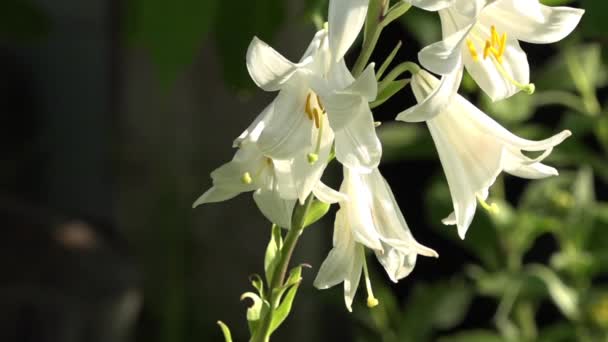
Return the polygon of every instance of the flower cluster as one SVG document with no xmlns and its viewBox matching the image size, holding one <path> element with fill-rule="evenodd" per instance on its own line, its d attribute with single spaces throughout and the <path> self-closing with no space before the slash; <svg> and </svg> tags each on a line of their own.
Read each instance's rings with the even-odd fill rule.
<svg viewBox="0 0 608 342">
<path fill-rule="evenodd" d="M 276 97 L 233 143 L 237 150 L 233 159 L 211 173 L 213 184 L 193 205 L 227 200 L 243 192 L 253 191 L 253 197 L 261 212 L 273 223 L 286 229 L 291 229 L 293 208 L 312 196 L 327 204 L 338 203 L 340 207 L 335 217 L 333 247 L 320 269 L 313 284 L 321 290 L 343 282 L 346 307 L 350 309 L 363 272 L 368 292 L 368 305 L 375 305 L 365 261 L 365 248 L 372 250 L 392 281 L 397 282 L 412 271 L 418 255 L 438 257 L 435 251 L 418 243 L 414 238 L 388 184 L 378 169 L 382 151 L 370 105 L 378 95 L 378 83 L 373 62 L 360 73 L 349 70 L 343 58 L 362 30 L 371 2 L 381 0 L 329 0 L 328 23 L 316 33 L 299 62 L 291 62 L 258 38 L 253 39 L 247 52 L 247 68 L 252 79 L 263 90 L 277 93 Z M 478 204 L 493 212 L 497 207 L 486 202 L 490 187 L 502 171 L 519 177 L 532 179 L 557 175 L 557 170 L 542 163 L 554 148 L 572 133 L 566 130 L 545 140 L 531 141 L 514 135 L 457 93 L 465 69 L 488 96 L 496 102 L 522 91 L 531 94 L 535 89 L 529 78 L 529 63 L 518 42 L 552 43 L 565 37 L 576 27 L 584 11 L 567 7 L 548 7 L 535 0 L 402 0 L 407 5 L 439 13 L 444 39 L 422 49 L 418 56 L 423 69 L 412 63 L 410 85 L 418 103 L 398 114 L 396 120 L 408 122 L 426 122 L 434 142 L 449 185 L 454 211 L 441 221 L 447 225 L 456 225 L 459 236 L 463 239 L 473 219 Z M 321 181 L 325 168 L 334 158 L 343 166 L 343 181 L 339 190 L 332 189 Z M 383 0 L 383 15 L 389 14 L 388 1 Z M 540 151 L 534 158 L 525 155 L 523 151 Z"/>
</svg>

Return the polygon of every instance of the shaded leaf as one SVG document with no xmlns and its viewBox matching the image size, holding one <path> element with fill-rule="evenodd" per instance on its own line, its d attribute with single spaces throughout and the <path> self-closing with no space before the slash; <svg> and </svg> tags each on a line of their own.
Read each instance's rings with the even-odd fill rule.
<svg viewBox="0 0 608 342">
<path fill-rule="evenodd" d="M 219 7 L 218 20 L 218 25 L 215 31 L 215 39 L 225 79 L 232 86 L 239 89 L 244 89 L 252 86 L 253 82 L 249 80 L 245 59 L 247 48 L 254 35 L 271 45 L 273 40 L 281 25 L 285 16 L 285 0 L 258 0 L 256 1 L 223 1 Z"/>
<path fill-rule="evenodd" d="M 159 78 L 165 85 L 169 85 L 183 69 L 192 63 L 215 20 L 218 0 L 179 0 L 169 3 L 159 0 L 134 0 L 129 2 L 129 9 L 127 19 L 127 24 L 132 42 L 147 48 L 156 67 Z"/>
<path fill-rule="evenodd" d="M 495 332 L 487 330 L 471 330 L 457 333 L 453 335 L 447 336 L 442 337 L 438 339 L 438 342 L 504 342 L 503 338 Z"/>
</svg>

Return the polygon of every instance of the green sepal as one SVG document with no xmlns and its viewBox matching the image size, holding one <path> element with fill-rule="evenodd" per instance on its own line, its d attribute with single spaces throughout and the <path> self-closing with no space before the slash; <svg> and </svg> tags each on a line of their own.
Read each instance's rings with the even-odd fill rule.
<svg viewBox="0 0 608 342">
<path fill-rule="evenodd" d="M 298 289 L 302 279 L 301 274 L 302 270 L 302 266 L 298 266 L 291 270 L 290 274 L 285 284 L 281 289 L 278 298 L 280 303 L 273 313 L 270 328 L 270 333 L 274 332 L 286 319 L 290 312 Z M 280 300 L 285 291 L 287 291 L 284 297 Z"/>
<path fill-rule="evenodd" d="M 273 223 L 271 231 L 271 238 L 265 252 L 264 266 L 266 281 L 269 285 L 271 283 L 274 272 L 278 263 L 280 259 L 280 251 L 282 247 L 283 243 L 283 238 L 281 232 L 281 228 L 277 225 Z"/>
<path fill-rule="evenodd" d="M 306 218 L 305 216 L 303 227 L 306 227 L 316 222 L 320 219 L 327 214 L 331 206 L 330 204 L 315 199 L 311 205 L 310 209 L 309 209 Z"/>
<path fill-rule="evenodd" d="M 231 333 L 229 328 L 226 324 L 221 321 L 217 321 L 217 323 L 219 326 L 223 334 L 225 342 L 232 342 L 232 338 Z"/>
<path fill-rule="evenodd" d="M 370 108 L 374 108 L 379 106 L 388 100 L 398 92 L 408 85 L 411 79 L 404 79 L 402 80 L 392 81 L 385 86 L 380 92 L 377 97 L 376 100 L 370 103 Z"/>
</svg>

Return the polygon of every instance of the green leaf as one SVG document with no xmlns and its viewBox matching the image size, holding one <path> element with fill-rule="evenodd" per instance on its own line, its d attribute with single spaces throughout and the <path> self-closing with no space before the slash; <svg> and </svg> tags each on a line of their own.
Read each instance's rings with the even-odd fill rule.
<svg viewBox="0 0 608 342">
<path fill-rule="evenodd" d="M 576 341 L 576 329 L 570 324 L 566 322 L 561 322 L 545 327 L 539 331 L 539 335 L 536 342 L 565 342 Z"/>
<path fill-rule="evenodd" d="M 581 23 L 582 31 L 587 37 L 600 38 L 608 34 L 608 23 L 604 14 L 608 12 L 608 2 L 604 1 L 590 0 L 581 0 L 581 7 L 585 9 L 586 11 Z"/>
<path fill-rule="evenodd" d="M 224 341 L 227 342 L 232 342 L 232 338 L 231 333 L 229 328 L 226 324 L 221 321 L 217 321 L 218 326 L 219 325 L 224 337 Z"/>
<path fill-rule="evenodd" d="M 481 107 L 492 116 L 498 118 L 500 122 L 513 123 L 519 123 L 528 120 L 534 112 L 535 108 L 533 104 L 534 97 L 522 92 L 502 101 L 494 102 L 487 96 L 481 96 Z"/>
<path fill-rule="evenodd" d="M 608 118 L 606 115 L 602 115 L 595 123 L 595 129 L 594 131 L 597 138 L 600 143 L 601 144 L 605 154 L 608 154 Z"/>
<path fill-rule="evenodd" d="M 326 215 L 329 210 L 331 205 L 315 199 L 311 205 L 310 209 L 308 211 L 307 215 L 304 220 L 304 224 L 303 227 L 307 227 L 313 224 L 319 220 Z"/>
<path fill-rule="evenodd" d="M 280 251 L 282 247 L 283 243 L 283 239 L 281 233 L 281 228 L 277 225 L 273 223 L 271 231 L 271 238 L 267 246 L 265 254 L 264 262 L 264 266 L 266 281 L 269 285 L 272 282 L 272 278 L 277 265 L 280 260 Z"/>
<path fill-rule="evenodd" d="M 222 1 L 218 15 L 218 25 L 215 31 L 215 39 L 225 79 L 232 86 L 238 89 L 245 89 L 253 85 L 249 78 L 245 62 L 247 48 L 253 36 L 257 36 L 268 44 L 272 44 L 274 38 L 285 18 L 286 2 L 282 0 L 258 0 L 254 1 Z"/>
<path fill-rule="evenodd" d="M 264 283 L 261 277 L 257 274 L 254 274 L 250 276 L 250 281 L 253 287 L 258 291 L 260 298 L 264 299 L 265 298 Z"/>
<path fill-rule="evenodd" d="M 429 12 L 416 8 L 410 8 L 408 15 L 401 17 L 400 22 L 404 25 L 408 32 L 412 33 L 421 46 L 425 46 L 438 41 L 441 39 L 441 24 L 438 16 L 434 13 Z"/>
<path fill-rule="evenodd" d="M 241 297 L 241 301 L 248 299 L 252 300 L 252 305 L 247 309 L 246 316 L 250 333 L 253 336 L 258 327 L 260 322 L 260 318 L 267 314 L 270 307 L 268 302 L 262 299 L 256 294 L 252 292 L 245 292 Z"/>
<path fill-rule="evenodd" d="M 44 37 L 50 32 L 51 26 L 51 20 L 46 12 L 39 6 L 32 1 L 22 0 L 3 0 L 0 4 L 0 39 L 6 39 L 18 41 L 28 41 L 37 40 Z"/>
<path fill-rule="evenodd" d="M 416 341 L 428 341 L 433 330 L 438 329 L 450 329 L 461 323 L 468 311 L 473 296 L 473 292 L 462 279 L 454 279 L 447 282 L 442 282 L 434 284 L 426 284 L 418 283 L 410 293 L 400 320 L 395 328 L 398 332 L 399 340 Z"/>
<path fill-rule="evenodd" d="M 550 296 L 555 304 L 565 316 L 572 320 L 576 320 L 580 316 L 579 307 L 579 299 L 576 291 L 565 284 L 553 270 L 543 265 L 536 264 L 527 266 L 528 273 L 537 277 L 544 282 L 547 287 Z"/>
<path fill-rule="evenodd" d="M 427 129 L 423 126 L 397 122 L 383 123 L 376 131 L 383 147 L 383 162 L 389 162 L 398 161 L 406 159 L 433 159 L 437 157 L 436 151 L 433 142 Z"/>
<path fill-rule="evenodd" d="M 584 84 L 581 86 L 595 89 L 606 85 L 608 81 L 608 75 L 601 61 L 601 46 L 598 42 L 570 47 L 565 49 L 558 55 L 545 64 L 546 65 L 534 78 L 535 85 L 539 91 L 560 89 L 569 90 L 578 90 L 577 84 L 572 77 L 571 65 L 567 61 L 574 61 L 579 68 L 578 73 Z M 565 75 L 570 75 L 566 79 Z M 578 109 L 583 111 L 583 108 Z"/>
<path fill-rule="evenodd" d="M 137 45 L 141 45 L 148 50 L 155 65 L 160 79 L 164 85 L 168 85 L 174 81 L 177 75 L 193 62 L 214 22 L 218 4 L 218 0 L 179 0 L 169 3 L 159 0 L 131 0 L 128 12 L 126 25 L 130 34 L 131 41 Z"/>
<path fill-rule="evenodd" d="M 380 80 L 384 73 L 390 65 L 394 59 L 397 53 L 401 47 L 403 42 L 399 41 L 385 60 L 376 73 L 376 80 Z"/>
<path fill-rule="evenodd" d="M 380 91 L 375 101 L 370 104 L 371 109 L 379 106 L 388 100 L 407 85 L 409 84 L 410 80 L 408 79 L 404 79 L 402 80 L 392 81 L 382 89 Z"/>
<path fill-rule="evenodd" d="M 457 333 L 453 335 L 447 336 L 442 337 L 438 339 L 438 342 L 503 342 L 505 341 L 501 336 L 496 333 L 492 331 L 486 330 L 471 330 Z"/>
<path fill-rule="evenodd" d="M 271 333 L 275 331 L 285 320 L 290 312 L 298 289 L 302 279 L 301 276 L 302 266 L 298 266 L 290 272 L 290 276 L 286 282 L 285 288 L 288 289 L 286 295 L 282 298 L 281 302 L 278 307 L 273 313 L 270 328 Z"/>
</svg>

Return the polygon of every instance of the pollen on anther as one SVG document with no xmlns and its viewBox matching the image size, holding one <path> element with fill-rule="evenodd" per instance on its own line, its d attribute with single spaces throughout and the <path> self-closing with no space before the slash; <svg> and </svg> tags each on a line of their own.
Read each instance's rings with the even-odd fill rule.
<svg viewBox="0 0 608 342">
<path fill-rule="evenodd" d="M 472 57 L 474 61 L 478 61 L 479 59 L 474 43 L 469 39 L 467 39 L 466 42 L 467 46 Z"/>
</svg>

